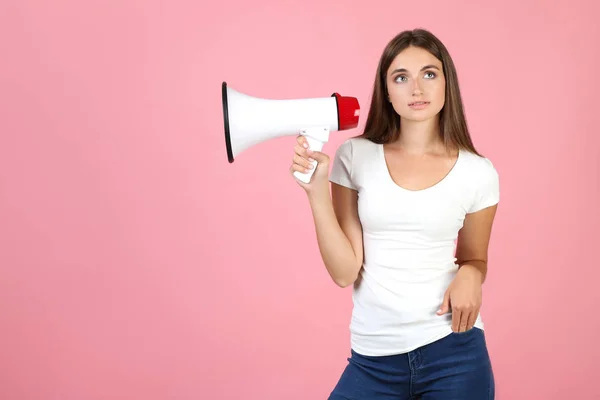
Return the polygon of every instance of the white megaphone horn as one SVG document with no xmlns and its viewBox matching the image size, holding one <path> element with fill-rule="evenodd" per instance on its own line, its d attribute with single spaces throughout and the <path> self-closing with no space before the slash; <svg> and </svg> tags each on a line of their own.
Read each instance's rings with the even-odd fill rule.
<svg viewBox="0 0 600 400">
<path fill-rule="evenodd" d="M 311 150 L 320 151 L 328 140 L 330 131 L 340 131 L 354 128 L 358 125 L 360 108 L 357 98 L 341 96 L 336 93 L 329 97 L 320 98 L 292 99 L 277 100 L 256 98 L 228 88 L 227 83 L 222 82 L 222 97 L 225 137 L 229 164 L 233 163 L 234 159 L 243 151 L 250 147 L 270 139 L 282 136 L 294 136 L 299 134 L 306 137 Z M 316 168 L 316 161 L 313 161 L 314 168 L 305 173 L 294 172 L 294 176 L 302 182 L 308 183 Z"/>
</svg>

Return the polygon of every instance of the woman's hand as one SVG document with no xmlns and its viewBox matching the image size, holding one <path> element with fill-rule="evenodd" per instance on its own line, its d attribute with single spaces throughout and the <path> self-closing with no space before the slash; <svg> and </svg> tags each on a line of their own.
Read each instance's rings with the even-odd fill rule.
<svg viewBox="0 0 600 400">
<path fill-rule="evenodd" d="M 297 142 L 294 148 L 294 153 L 290 170 L 292 177 L 294 172 L 306 173 L 312 170 L 313 166 L 311 163 L 312 159 L 317 161 L 317 166 L 315 171 L 311 177 L 311 181 L 307 183 L 302 182 L 295 178 L 299 185 L 305 189 L 307 193 L 309 193 L 321 190 L 328 190 L 329 163 L 330 161 L 329 157 L 324 153 L 310 150 L 308 142 L 304 136 L 300 135 L 297 138 Z"/>
<path fill-rule="evenodd" d="M 452 330 L 455 332 L 465 332 L 473 327 L 479 313 L 482 301 L 482 279 L 481 272 L 474 267 L 467 265 L 463 265 L 459 269 L 455 277 L 449 286 L 445 293 L 442 305 L 437 314 L 442 315 L 452 310 Z"/>
</svg>

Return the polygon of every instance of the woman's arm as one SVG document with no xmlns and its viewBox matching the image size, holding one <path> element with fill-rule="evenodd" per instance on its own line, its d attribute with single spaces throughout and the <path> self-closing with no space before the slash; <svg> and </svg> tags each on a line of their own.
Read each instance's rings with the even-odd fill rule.
<svg viewBox="0 0 600 400">
<path fill-rule="evenodd" d="M 311 159 L 317 160 L 317 166 L 309 183 L 297 180 L 298 184 L 305 189 L 311 207 L 320 254 L 328 272 L 335 283 L 341 287 L 347 287 L 356 281 L 363 262 L 363 252 L 362 229 L 358 215 L 357 202 L 358 196 L 357 191 L 332 182 L 330 194 L 329 175 L 329 156 L 324 153 L 310 150 L 305 137 L 299 135 L 294 150 L 293 162 L 289 171 L 293 175 L 295 171 L 306 173 L 312 168 Z"/>
<path fill-rule="evenodd" d="M 456 256 L 459 269 L 456 276 L 446 291 L 438 316 L 451 311 L 452 315 L 452 331 L 457 332 L 465 332 L 473 327 L 479 314 L 482 301 L 482 286 L 487 274 L 488 250 L 493 223 L 497 209 L 497 205 L 493 205 L 479 211 L 467 214 L 464 223 L 463 228 L 459 231 L 457 245 Z"/>
<path fill-rule="evenodd" d="M 463 267 L 472 268 L 480 274 L 482 284 L 487 276 L 488 249 L 492 230 L 493 223 L 497 209 L 497 205 L 493 205 L 477 212 L 466 215 L 463 227 L 459 232 L 458 236 L 456 253 L 457 263 L 461 269 Z"/>
<path fill-rule="evenodd" d="M 363 248 L 362 229 L 358 215 L 356 191 L 337 184 L 331 183 L 331 198 L 328 191 L 319 191 L 309 192 L 308 196 L 312 211 L 320 253 L 324 263 L 333 281 L 340 287 L 345 287 L 353 284 L 356 280 L 363 262 Z"/>
</svg>

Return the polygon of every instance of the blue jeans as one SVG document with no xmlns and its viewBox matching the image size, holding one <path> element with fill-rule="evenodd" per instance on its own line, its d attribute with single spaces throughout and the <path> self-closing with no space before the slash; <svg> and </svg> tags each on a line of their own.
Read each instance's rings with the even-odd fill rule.
<svg viewBox="0 0 600 400">
<path fill-rule="evenodd" d="M 337 384 L 330 395 L 329 400 L 411 400 L 415 399 L 428 400 L 490 400 L 495 398 L 495 388 L 493 372 L 483 330 L 475 327 L 468 331 L 459 333 L 453 333 L 441 339 L 404 354 L 385 356 L 364 356 L 351 350 L 351 357 Z"/>
</svg>

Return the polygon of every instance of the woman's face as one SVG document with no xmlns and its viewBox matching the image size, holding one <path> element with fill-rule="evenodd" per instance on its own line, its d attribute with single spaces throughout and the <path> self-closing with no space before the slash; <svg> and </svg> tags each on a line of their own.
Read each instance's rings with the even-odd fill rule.
<svg viewBox="0 0 600 400">
<path fill-rule="evenodd" d="M 445 88 L 446 84 L 441 62 L 425 49 L 410 46 L 397 55 L 387 71 L 386 78 L 389 99 L 395 110 L 403 119 L 417 121 L 424 121 L 435 117 L 443 107 L 445 102 Z"/>
</svg>

